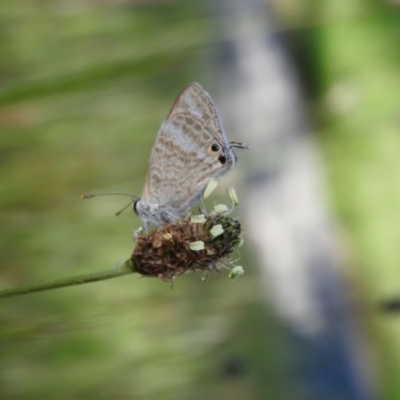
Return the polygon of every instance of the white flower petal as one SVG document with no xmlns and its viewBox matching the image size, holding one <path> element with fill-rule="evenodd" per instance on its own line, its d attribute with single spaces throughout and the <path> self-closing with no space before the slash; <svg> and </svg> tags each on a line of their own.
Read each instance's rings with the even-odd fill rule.
<svg viewBox="0 0 400 400">
<path fill-rule="evenodd" d="M 229 279 L 234 280 L 239 276 L 244 274 L 244 270 L 242 266 L 236 266 L 230 271 L 229 275 Z"/>
<path fill-rule="evenodd" d="M 224 204 L 218 204 L 214 206 L 214 211 L 218 213 L 222 213 L 229 212 L 229 208 Z"/>
<path fill-rule="evenodd" d="M 239 200 L 235 190 L 233 187 L 229 187 L 231 188 L 227 189 L 227 194 L 229 198 L 232 202 L 233 205 L 238 206 L 239 204 Z"/>
<path fill-rule="evenodd" d="M 214 226 L 213 227 L 210 231 L 211 236 L 216 237 L 220 235 L 224 232 L 224 229 L 223 229 L 221 224 L 218 224 Z"/>
<path fill-rule="evenodd" d="M 208 280 L 209 275 L 209 271 L 205 271 L 202 276 L 201 279 L 204 283 L 205 282 Z"/>
<path fill-rule="evenodd" d="M 218 186 L 218 182 L 215 178 L 211 178 L 207 185 L 207 186 L 204 192 L 203 197 L 205 199 L 209 197 L 216 188 Z"/>
<path fill-rule="evenodd" d="M 205 223 L 206 221 L 206 219 L 204 215 L 202 214 L 198 214 L 200 215 L 192 215 L 190 219 L 190 222 L 193 223 Z"/>
<path fill-rule="evenodd" d="M 199 251 L 204 249 L 204 242 L 202 241 L 194 241 L 196 242 L 192 242 L 189 244 L 189 248 L 194 251 Z"/>
</svg>

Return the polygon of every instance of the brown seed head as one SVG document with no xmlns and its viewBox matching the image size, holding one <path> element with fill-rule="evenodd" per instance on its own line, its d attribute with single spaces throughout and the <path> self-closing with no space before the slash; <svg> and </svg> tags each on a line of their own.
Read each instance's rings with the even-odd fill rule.
<svg viewBox="0 0 400 400">
<path fill-rule="evenodd" d="M 189 217 L 177 224 L 170 224 L 156 228 L 150 232 L 138 236 L 137 243 L 132 255 L 132 260 L 136 266 L 136 271 L 145 276 L 159 277 L 166 281 L 170 281 L 175 277 L 189 271 L 196 271 L 201 270 L 206 272 L 215 270 L 219 271 L 218 265 L 228 257 L 240 242 L 241 226 L 237 220 L 223 215 L 207 215 L 204 223 L 192 223 Z M 194 242 L 204 242 L 204 250 L 193 250 L 189 245 Z M 210 232 L 214 226 L 219 224 L 222 226 L 223 232 L 215 236 Z"/>
</svg>

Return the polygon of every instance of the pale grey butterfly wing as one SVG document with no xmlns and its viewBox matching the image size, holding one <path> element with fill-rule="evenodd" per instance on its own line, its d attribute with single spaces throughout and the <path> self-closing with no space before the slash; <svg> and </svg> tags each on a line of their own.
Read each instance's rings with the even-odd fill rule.
<svg viewBox="0 0 400 400">
<path fill-rule="evenodd" d="M 191 83 L 183 91 L 176 100 L 166 120 L 161 126 L 151 155 L 149 168 L 141 200 L 135 203 L 135 209 L 141 218 L 145 226 L 175 221 L 185 216 L 189 208 L 195 204 L 201 197 L 210 178 L 220 176 L 230 170 L 236 161 L 236 157 L 227 139 L 217 110 L 211 98 L 198 83 Z"/>
<path fill-rule="evenodd" d="M 210 95 L 197 83 L 195 82 L 188 85 L 177 98 L 167 118 L 167 120 L 177 114 L 181 113 L 186 114 L 190 114 L 199 121 L 200 121 L 205 128 L 219 141 L 227 148 L 229 144 L 223 128 L 222 122 L 217 109 Z"/>
</svg>

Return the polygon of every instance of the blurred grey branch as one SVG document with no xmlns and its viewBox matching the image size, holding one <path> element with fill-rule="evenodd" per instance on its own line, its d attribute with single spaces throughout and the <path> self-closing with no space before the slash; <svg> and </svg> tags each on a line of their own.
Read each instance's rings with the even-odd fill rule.
<svg viewBox="0 0 400 400">
<path fill-rule="evenodd" d="M 281 37 L 276 33 L 277 21 L 270 4 L 261 0 L 239 1 L 220 0 L 212 3 L 212 12 L 217 15 L 220 41 L 214 53 L 219 61 L 217 83 L 223 95 L 220 103 L 226 128 L 229 133 L 253 146 L 246 166 L 247 202 L 244 206 L 249 241 L 257 256 L 261 281 L 266 297 L 287 326 L 288 338 L 297 345 L 299 351 L 298 368 L 300 379 L 308 388 L 307 399 L 376 399 L 376 387 L 365 338 L 344 273 L 344 264 L 339 255 L 335 234 L 335 225 L 326 206 L 326 195 L 323 168 L 315 141 L 312 136 L 303 94 L 300 88 L 298 76 Z"/>
</svg>

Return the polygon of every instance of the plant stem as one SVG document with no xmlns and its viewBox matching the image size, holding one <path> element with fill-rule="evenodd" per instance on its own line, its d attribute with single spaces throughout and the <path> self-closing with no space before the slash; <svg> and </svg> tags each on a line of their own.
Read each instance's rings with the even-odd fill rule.
<svg viewBox="0 0 400 400">
<path fill-rule="evenodd" d="M 92 282 L 109 279 L 136 272 L 136 267 L 130 259 L 123 263 L 106 270 L 103 270 L 95 272 L 62 278 L 52 281 L 40 284 L 19 287 L 1 290 L 0 291 L 0 298 L 5 298 L 25 294 L 42 291 L 59 288 L 77 285 Z"/>
</svg>

